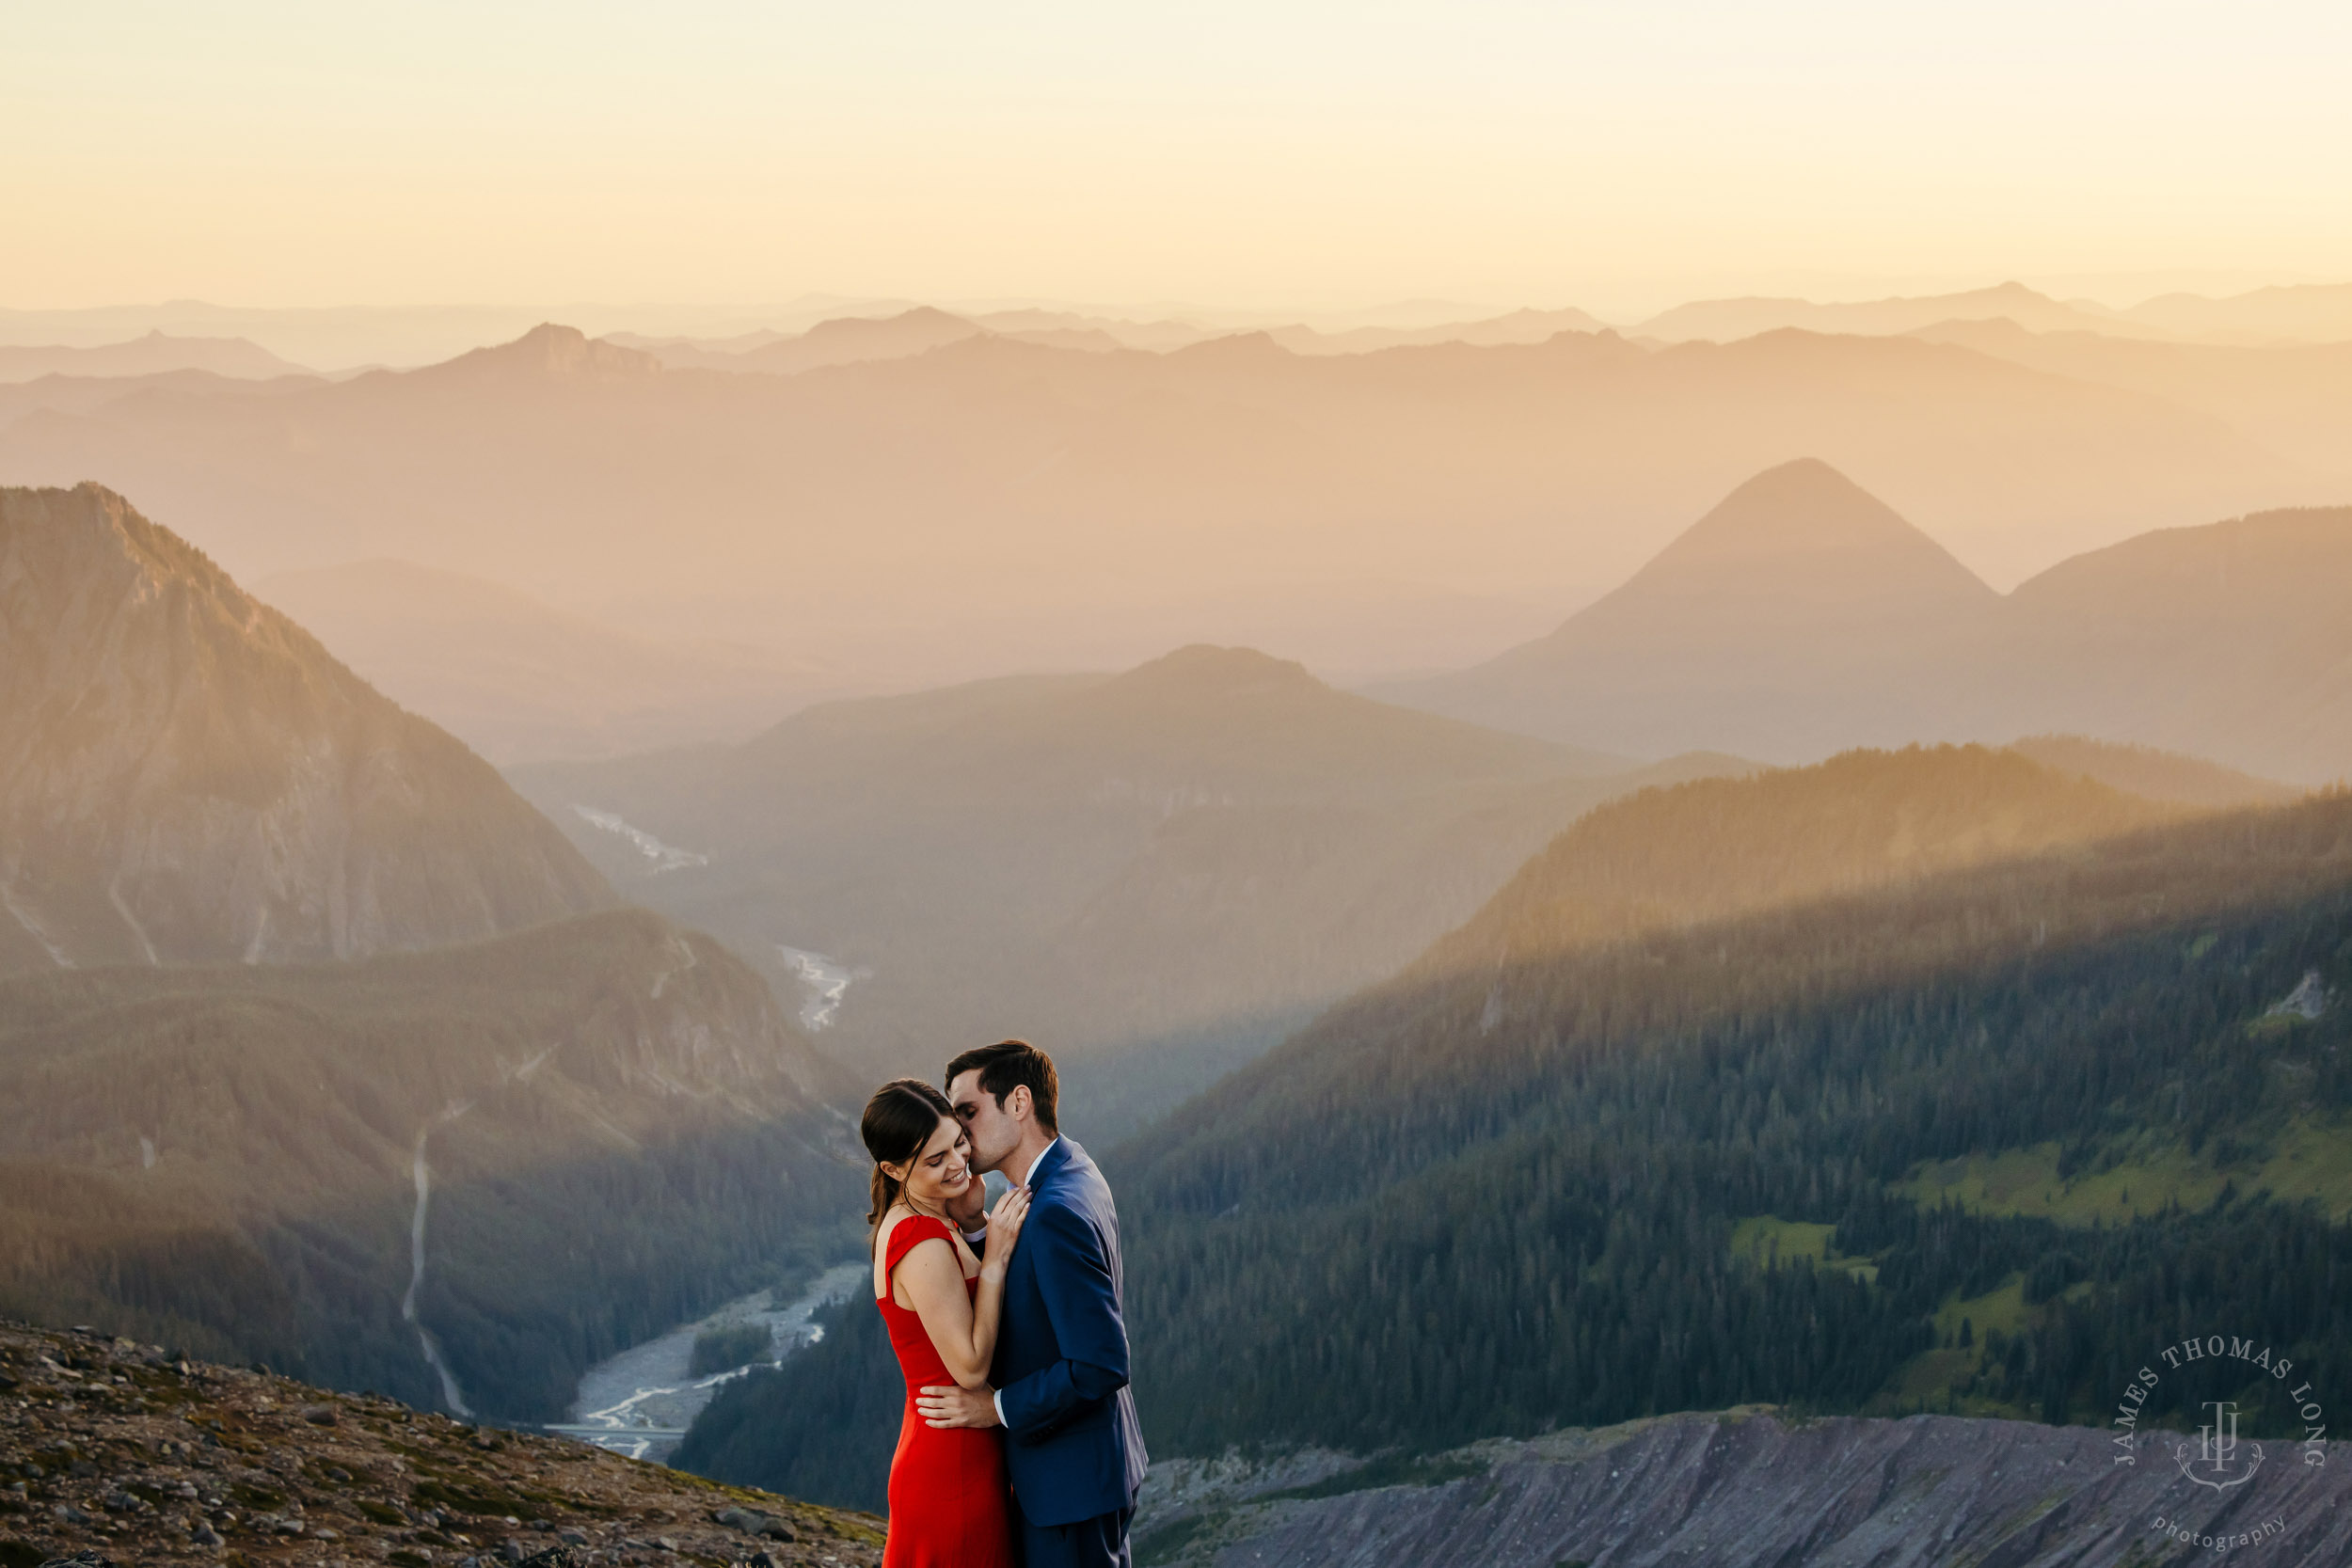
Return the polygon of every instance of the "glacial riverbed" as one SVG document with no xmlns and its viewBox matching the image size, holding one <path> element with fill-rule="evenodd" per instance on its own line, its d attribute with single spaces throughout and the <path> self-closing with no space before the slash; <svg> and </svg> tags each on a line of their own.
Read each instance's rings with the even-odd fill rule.
<svg viewBox="0 0 2352 1568">
<path fill-rule="evenodd" d="M 743 1367 L 693 1379 L 688 1372 L 696 1336 L 707 1328 L 747 1323 L 764 1323 L 771 1335 L 765 1362 L 778 1361 L 821 1338 L 821 1329 L 810 1322 L 818 1308 L 865 1285 L 869 1265 L 858 1260 L 830 1268 L 796 1299 L 777 1307 L 767 1291 L 728 1303 L 705 1318 L 632 1347 L 587 1370 L 563 1431 L 629 1457 L 664 1462 L 720 1386 L 743 1373 Z"/>
</svg>

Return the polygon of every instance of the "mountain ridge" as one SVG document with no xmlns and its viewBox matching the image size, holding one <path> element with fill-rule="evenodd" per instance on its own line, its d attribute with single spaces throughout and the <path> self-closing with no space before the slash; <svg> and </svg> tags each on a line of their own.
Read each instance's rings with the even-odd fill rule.
<svg viewBox="0 0 2352 1568">
<path fill-rule="evenodd" d="M 1597 801 L 1663 780 L 1746 766 L 1712 755 L 1630 770 L 1618 759 L 1395 706 L 1333 689 L 1297 664 L 1251 650 L 1195 644 L 1118 673 L 1009 677 L 901 696 L 837 702 L 808 708 L 740 746 L 515 769 L 514 782 L 640 900 L 723 937 L 760 965 L 784 995 L 809 995 L 812 952 L 843 978 L 826 1043 L 874 1073 L 929 1069 L 936 1040 L 972 1031 L 1034 1037 L 1057 1053 L 1074 1099 L 1073 1133 L 1100 1139 L 1158 1111 L 1265 1045 L 1327 999 L 1416 952 L 1551 835 Z M 596 821 L 601 816 L 691 856 L 667 867 Z"/>
<path fill-rule="evenodd" d="M 2331 588 L 2352 570 L 2352 508 L 2275 509 L 2216 523 L 2153 531 L 2060 562 L 2001 595 L 1930 538 L 1824 465 L 1804 460 L 1767 470 L 1740 486 L 1617 588 L 1542 637 L 1468 670 L 1371 689 L 1374 694 L 1482 723 L 1639 756 L 1713 747 L 1783 763 L 1807 762 L 1851 746 L 1952 740 L 1998 743 L 2020 735 L 2058 732 L 2203 756 L 2264 777 L 2317 784 L 2352 774 L 2352 743 L 2340 739 L 2338 718 L 2352 718 L 2352 635 L 2332 610 Z"/>
<path fill-rule="evenodd" d="M 208 558 L 96 484 L 67 491 L 0 490 L 0 887 L 14 945 L 0 959 L 47 964 L 292 959 L 462 941 L 612 903 L 611 887 L 491 769 L 439 729 L 399 709 L 330 657 L 307 632 L 246 594 Z"/>
<path fill-rule="evenodd" d="M 2309 473 L 2211 414 L 1963 349 L 1903 339 L 1784 336 L 1651 350 L 1619 338 L 1563 334 L 1536 344 L 1442 344 L 1334 356 L 1229 347 L 1173 354 L 1081 352 L 980 335 L 923 354 L 773 376 L 691 371 L 612 377 L 414 372 L 252 396 L 147 394 L 75 413 L 44 409 L 0 427 L 0 475 L 27 480 L 105 479 L 173 521 L 245 578 L 388 555 L 519 584 L 553 603 L 626 607 L 631 627 L 762 643 L 843 670 L 867 691 L 935 685 L 1014 668 L 1120 668 L 1190 640 L 1265 646 L 1325 670 L 1443 669 L 1500 651 L 1601 574 L 1625 575 L 1735 484 L 1767 465 L 1809 452 L 1836 465 L 2000 584 L 2131 531 L 2325 498 Z M 1428 600 L 1430 630 L 1406 647 L 1392 602 Z M 1499 631 L 1493 599 L 1526 602 Z M 658 550 L 644 546 L 653 517 L 666 518 Z M 1345 585 L 1387 584 L 1376 601 Z"/>
</svg>

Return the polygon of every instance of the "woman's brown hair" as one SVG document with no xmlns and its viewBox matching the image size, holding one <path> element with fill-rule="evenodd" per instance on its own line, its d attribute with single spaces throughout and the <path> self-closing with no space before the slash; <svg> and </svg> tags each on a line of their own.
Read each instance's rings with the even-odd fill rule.
<svg viewBox="0 0 2352 1568">
<path fill-rule="evenodd" d="M 900 1196 L 901 1184 L 882 1168 L 885 1164 L 905 1164 L 917 1157 L 938 1129 L 941 1119 L 955 1120 L 952 1106 L 941 1091 L 922 1080 L 901 1077 L 884 1084 L 869 1098 L 861 1118 L 861 1137 L 875 1164 L 872 1176 L 869 1232 L 878 1232 L 881 1220 Z"/>
</svg>

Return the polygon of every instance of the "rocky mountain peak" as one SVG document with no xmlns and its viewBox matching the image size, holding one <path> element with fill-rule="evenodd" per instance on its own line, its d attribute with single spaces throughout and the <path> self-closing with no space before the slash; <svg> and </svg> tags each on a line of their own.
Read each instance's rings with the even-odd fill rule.
<svg viewBox="0 0 2352 1568">
<path fill-rule="evenodd" d="M 417 373 L 448 380 L 478 381 L 527 377 L 601 381 L 631 380 L 661 374 L 663 368 L 658 356 L 586 336 L 579 327 L 546 322 L 511 342 L 478 349 Z"/>
<path fill-rule="evenodd" d="M 72 489 L 0 489 L 0 972 L 103 963 L 301 959 L 466 941 L 602 905 L 613 896 L 599 876 L 486 765 L 445 733 L 382 698 L 289 620 L 246 594 L 203 554 L 100 485 Z"/>
</svg>

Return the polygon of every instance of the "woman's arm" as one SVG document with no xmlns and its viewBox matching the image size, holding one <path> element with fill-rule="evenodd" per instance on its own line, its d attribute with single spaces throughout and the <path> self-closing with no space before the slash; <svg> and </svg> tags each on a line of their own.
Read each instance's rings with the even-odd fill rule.
<svg viewBox="0 0 2352 1568">
<path fill-rule="evenodd" d="M 951 1376 L 964 1388 L 986 1387 L 1000 1318 L 1006 1270 L 1027 1206 L 1028 1194 L 1017 1189 L 1007 1194 L 991 1215 L 989 1254 L 980 1271 L 977 1295 L 968 1292 L 958 1252 L 947 1240 L 936 1238 L 922 1241 L 910 1249 L 896 1269 L 892 1289 L 904 1293 L 907 1305 L 915 1311 Z"/>
</svg>

